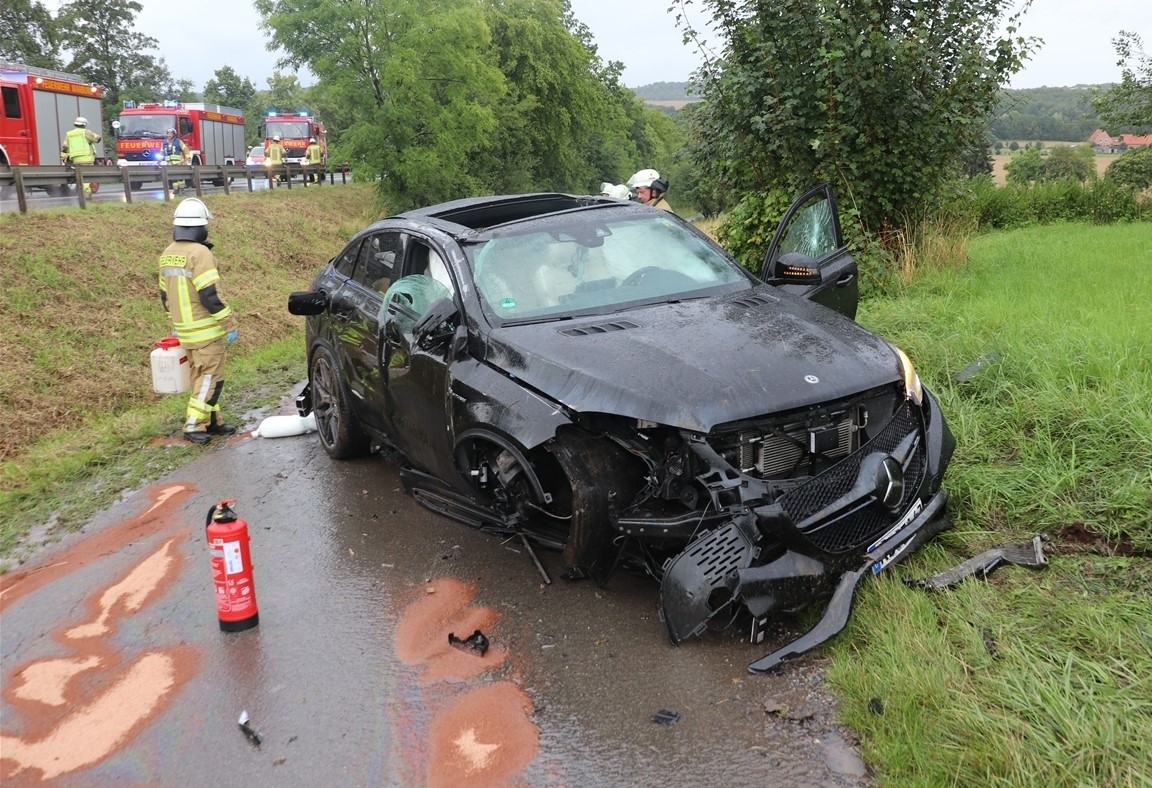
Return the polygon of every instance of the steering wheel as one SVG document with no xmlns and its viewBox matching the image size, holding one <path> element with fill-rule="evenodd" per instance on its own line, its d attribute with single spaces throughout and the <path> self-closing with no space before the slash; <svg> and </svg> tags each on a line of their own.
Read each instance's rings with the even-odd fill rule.
<svg viewBox="0 0 1152 788">
<path fill-rule="evenodd" d="M 649 265 L 636 270 L 623 279 L 621 283 L 621 287 L 634 286 L 638 285 L 645 276 L 654 272 L 666 270 L 659 266 Z"/>
</svg>

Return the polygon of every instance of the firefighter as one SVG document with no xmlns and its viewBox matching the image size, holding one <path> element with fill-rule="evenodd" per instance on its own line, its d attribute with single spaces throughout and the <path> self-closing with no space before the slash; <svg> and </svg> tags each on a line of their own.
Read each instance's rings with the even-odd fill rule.
<svg viewBox="0 0 1152 788">
<path fill-rule="evenodd" d="M 181 201 L 175 210 L 173 222 L 173 242 L 164 251 L 159 260 L 159 286 L 161 302 L 170 316 L 175 334 L 188 355 L 192 388 L 187 406 L 183 435 L 184 439 L 200 445 L 209 443 L 212 436 L 227 436 L 236 433 L 236 427 L 223 423 L 218 417 L 220 395 L 223 387 L 226 347 L 239 338 L 238 321 L 231 308 L 222 301 L 218 289 L 220 277 L 208 238 L 208 221 L 214 217 L 199 198 L 191 197 Z"/>
<path fill-rule="evenodd" d="M 272 141 L 266 148 L 266 165 L 278 168 L 282 168 L 284 164 L 283 158 L 284 154 L 279 134 L 272 137 Z M 278 179 L 283 181 L 287 180 L 285 174 L 281 174 Z"/>
<path fill-rule="evenodd" d="M 323 182 L 323 173 L 320 169 L 322 165 L 323 159 L 322 151 L 316 139 L 312 136 L 305 151 L 305 165 L 309 167 L 307 178 L 307 182 Z"/>
<path fill-rule="evenodd" d="M 90 166 L 95 163 L 95 144 L 101 142 L 102 136 L 87 129 L 88 120 L 83 117 L 76 117 L 74 121 L 74 127 L 66 133 L 63 139 L 61 149 L 61 162 L 66 165 L 75 165 Z M 91 194 L 92 188 L 90 184 L 84 183 L 84 190 L 86 194 Z"/>
<path fill-rule="evenodd" d="M 187 157 L 188 151 L 187 147 L 176 133 L 175 129 L 170 128 L 166 130 L 166 136 L 161 148 L 161 159 L 166 165 L 175 166 L 189 163 Z M 175 185 L 175 193 L 180 195 L 189 184 L 185 181 Z"/>
<path fill-rule="evenodd" d="M 170 165 L 174 165 L 187 164 L 187 147 L 176 134 L 175 129 L 167 128 L 165 139 L 162 145 L 162 156 L 164 161 Z"/>
<path fill-rule="evenodd" d="M 660 177 L 658 171 L 649 168 L 638 171 L 625 183 L 628 187 L 635 190 L 637 199 L 641 203 L 672 212 L 672 208 L 663 196 L 669 188 L 668 181 Z"/>
</svg>

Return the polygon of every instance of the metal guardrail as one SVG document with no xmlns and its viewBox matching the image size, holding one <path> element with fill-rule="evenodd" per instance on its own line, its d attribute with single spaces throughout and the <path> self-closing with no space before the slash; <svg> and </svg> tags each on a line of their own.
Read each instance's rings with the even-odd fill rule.
<svg viewBox="0 0 1152 788">
<path fill-rule="evenodd" d="M 107 186 L 122 187 L 126 203 L 132 203 L 133 195 L 149 183 L 161 183 L 165 201 L 171 201 L 177 189 L 189 189 L 201 197 L 203 187 L 208 184 L 223 188 L 225 195 L 232 191 L 235 182 L 247 185 L 246 191 L 254 191 L 254 184 L 267 181 L 268 187 L 279 185 L 292 189 L 294 177 L 301 176 L 298 185 L 309 186 L 308 175 L 316 175 L 322 182 L 325 178 L 334 185 L 338 174 L 340 183 L 348 183 L 348 170 L 346 166 L 338 169 L 317 168 L 287 163 L 282 165 L 254 167 L 239 165 L 210 166 L 168 165 L 117 167 L 100 165 L 82 166 L 0 166 L 0 195 L 7 199 L 14 190 L 21 214 L 28 211 L 28 191 L 43 190 L 51 196 L 76 196 L 81 209 L 86 208 L 88 197 L 85 186 L 100 188 Z"/>
</svg>

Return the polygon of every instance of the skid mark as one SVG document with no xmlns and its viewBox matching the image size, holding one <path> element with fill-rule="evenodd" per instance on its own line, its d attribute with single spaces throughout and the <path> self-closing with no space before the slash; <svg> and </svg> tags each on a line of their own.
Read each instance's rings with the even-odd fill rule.
<svg viewBox="0 0 1152 788">
<path fill-rule="evenodd" d="M 185 526 L 177 514 L 179 507 L 197 488 L 189 482 L 152 487 L 144 493 L 153 499 L 153 504 L 141 514 L 87 536 L 65 549 L 57 551 L 51 550 L 51 563 L 5 574 L 0 577 L 0 612 L 24 596 L 68 574 L 86 567 L 108 555 L 115 554 L 126 544 L 154 534 L 169 526 Z"/>
<path fill-rule="evenodd" d="M 172 540 L 169 540 L 157 551 L 145 559 L 122 580 L 110 587 L 101 595 L 97 606 L 99 611 L 94 621 L 90 623 L 74 627 L 65 633 L 65 637 L 72 639 L 88 638 L 108 634 L 109 630 L 108 621 L 114 607 L 122 601 L 126 613 L 138 611 L 151 595 L 160 589 L 161 582 L 166 578 L 174 560 L 172 552 Z"/>
<path fill-rule="evenodd" d="M 98 666 L 101 661 L 96 655 L 83 658 L 45 660 L 31 665 L 18 675 L 17 682 L 12 689 L 13 696 L 22 700 L 32 701 L 53 706 L 63 705 L 65 701 L 64 690 L 73 677 L 84 671 Z"/>
<path fill-rule="evenodd" d="M 478 785 L 506 785 L 534 760 L 539 748 L 539 732 L 530 718 L 533 702 L 513 681 L 504 680 L 469 688 L 449 700 L 446 708 L 433 709 L 426 742 L 427 752 L 405 751 L 409 760 L 426 757 L 426 784 L 435 786 Z M 492 644 L 483 657 L 454 648 L 447 641 L 450 632 L 464 639 L 477 628 L 491 635 L 498 618 L 493 610 L 472 604 L 476 589 L 452 578 L 441 578 L 427 586 L 422 597 L 403 611 L 396 627 L 395 646 L 398 659 L 421 670 L 420 687 L 442 682 L 477 684 L 482 674 L 501 666 L 509 656 L 506 647 Z M 421 693 L 425 703 L 441 702 L 442 693 Z"/>
<path fill-rule="evenodd" d="M 47 736 L 38 740 L 29 740 L 7 735 L 0 735 L 0 762 L 15 763 L 15 769 L 2 775 L 6 779 L 28 769 L 40 770 L 42 779 L 52 779 L 66 773 L 96 763 L 110 754 L 127 740 L 129 734 L 157 711 L 177 681 L 177 660 L 172 653 L 152 652 L 145 654 L 119 676 L 107 690 L 63 719 Z"/>
</svg>

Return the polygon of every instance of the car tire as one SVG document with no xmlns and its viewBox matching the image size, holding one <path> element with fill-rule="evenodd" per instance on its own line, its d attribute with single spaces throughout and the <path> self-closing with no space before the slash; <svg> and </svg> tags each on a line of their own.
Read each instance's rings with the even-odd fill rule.
<svg viewBox="0 0 1152 788">
<path fill-rule="evenodd" d="M 571 488 L 571 500 L 569 532 L 563 555 L 564 562 L 570 568 L 593 577 L 606 576 L 615 561 L 615 532 L 611 526 L 610 507 L 631 500 L 636 493 L 642 475 L 626 452 L 607 439 L 599 438 L 578 430 L 565 430 L 557 436 L 548 448 L 549 452 L 557 461 Z"/>
<path fill-rule="evenodd" d="M 321 443 L 328 454 L 336 460 L 360 456 L 368 452 L 369 442 L 349 404 L 349 395 L 341 378 L 338 364 L 331 350 L 324 346 L 317 346 L 312 356 L 309 371 L 313 412 L 316 417 L 316 427 Z"/>
</svg>

